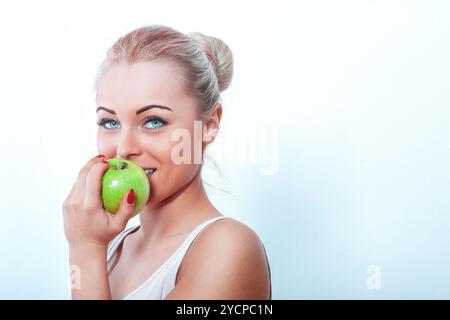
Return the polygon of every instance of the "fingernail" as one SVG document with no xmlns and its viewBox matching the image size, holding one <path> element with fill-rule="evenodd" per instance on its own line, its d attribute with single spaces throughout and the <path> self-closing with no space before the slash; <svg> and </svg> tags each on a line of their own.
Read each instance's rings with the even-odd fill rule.
<svg viewBox="0 0 450 320">
<path fill-rule="evenodd" d="M 132 187 L 128 194 L 127 198 L 127 202 L 128 204 L 132 204 L 134 202 L 135 198 L 135 192 L 133 188 Z"/>
<path fill-rule="evenodd" d="M 101 158 L 104 157 L 102 158 L 107 157 L 105 155 L 101 154 L 96 156 L 97 158 Z"/>
</svg>

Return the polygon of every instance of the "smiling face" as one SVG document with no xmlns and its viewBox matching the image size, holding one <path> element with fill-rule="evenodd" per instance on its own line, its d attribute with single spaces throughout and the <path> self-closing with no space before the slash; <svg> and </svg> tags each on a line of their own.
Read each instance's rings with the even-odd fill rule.
<svg viewBox="0 0 450 320">
<path fill-rule="evenodd" d="M 192 159 L 194 154 L 194 120 L 200 121 L 198 100 L 187 94 L 184 85 L 182 69 L 172 61 L 159 59 L 159 60 L 139 62 L 129 65 L 123 62 L 110 65 L 103 74 L 99 82 L 96 94 L 97 117 L 99 122 L 97 141 L 98 152 L 107 156 L 107 158 L 119 157 L 131 160 L 144 168 L 154 168 L 158 170 L 150 176 L 151 194 L 149 200 L 151 207 L 186 186 L 196 175 L 200 169 L 200 165 L 192 160 L 188 163 L 178 164 L 173 161 L 172 153 L 180 144 L 180 140 L 171 136 L 175 129 L 183 129 L 185 133 L 189 132 Z"/>
</svg>

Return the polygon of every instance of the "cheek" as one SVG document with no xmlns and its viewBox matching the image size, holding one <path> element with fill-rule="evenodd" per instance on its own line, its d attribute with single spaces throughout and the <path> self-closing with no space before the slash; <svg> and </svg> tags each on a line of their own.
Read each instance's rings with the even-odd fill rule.
<svg viewBox="0 0 450 320">
<path fill-rule="evenodd" d="M 156 197 L 165 197 L 175 192 L 191 180 L 197 173 L 200 167 L 200 164 L 190 163 L 183 163 L 177 164 L 172 157 L 172 152 L 176 158 L 181 154 L 180 150 L 182 145 L 190 149 L 191 157 L 191 163 L 194 158 L 194 152 L 192 142 L 182 144 L 182 140 L 171 141 L 170 138 L 166 140 L 155 142 L 154 143 L 149 151 L 159 163 L 160 167 L 160 171 L 153 181 L 153 186 Z"/>
<path fill-rule="evenodd" d="M 150 179 L 151 184 L 151 188 L 153 188 L 155 198 L 160 199 L 165 198 L 176 192 L 181 188 L 189 183 L 195 176 L 198 171 L 199 165 L 192 165 L 182 164 L 178 165 L 171 163 L 170 164 L 164 165 L 163 168 L 155 178 L 154 180 Z"/>
<path fill-rule="evenodd" d="M 164 137 L 160 136 L 156 139 L 152 139 L 152 141 L 148 141 L 148 153 L 153 155 L 157 159 L 161 166 L 183 166 L 182 164 L 178 165 L 176 164 L 183 160 L 193 163 L 198 160 L 198 154 L 202 154 L 201 130 L 195 135 L 194 129 L 186 125 L 186 126 L 171 131 L 164 135 Z M 194 158 L 197 153 L 197 159 Z M 198 144 L 194 144 L 196 140 Z"/>
<path fill-rule="evenodd" d="M 158 203 L 169 197 L 180 190 L 185 186 L 189 184 L 195 176 L 198 169 L 198 165 L 176 165 L 172 164 L 171 166 L 165 166 L 163 170 L 158 174 L 160 175 L 154 177 L 154 180 L 150 179 L 151 188 L 150 197 L 148 201 L 154 204 Z"/>
</svg>

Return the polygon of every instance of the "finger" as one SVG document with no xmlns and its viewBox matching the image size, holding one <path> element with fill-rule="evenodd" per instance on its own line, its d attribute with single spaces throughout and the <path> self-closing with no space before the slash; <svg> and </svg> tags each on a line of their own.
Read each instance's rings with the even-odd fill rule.
<svg viewBox="0 0 450 320">
<path fill-rule="evenodd" d="M 78 175 L 77 187 L 76 185 L 75 189 L 74 193 L 80 196 L 82 195 L 86 186 L 86 177 L 89 171 L 92 167 L 94 165 L 97 163 L 101 162 L 106 161 L 104 155 L 98 155 L 98 156 L 91 158 L 80 171 Z"/>
<path fill-rule="evenodd" d="M 65 200 L 66 203 L 69 200 L 67 199 L 71 199 L 73 196 L 74 195 L 77 184 L 77 180 L 72 186 L 70 191 L 68 195 Z"/>
<path fill-rule="evenodd" d="M 68 198 L 72 196 L 74 193 L 76 188 L 77 182 L 75 182 L 72 187 L 69 193 Z"/>
<path fill-rule="evenodd" d="M 102 184 L 102 178 L 104 174 L 109 168 L 109 163 L 99 162 L 92 166 L 86 177 L 86 183 L 84 196 L 85 205 L 90 208 L 102 208 L 101 190 Z"/>
<path fill-rule="evenodd" d="M 77 182 L 75 182 L 72 187 L 70 191 L 68 196 L 66 198 L 63 203 L 63 212 L 64 210 L 64 209 L 69 202 L 72 197 L 74 193 L 74 191 L 76 187 Z"/>
<path fill-rule="evenodd" d="M 119 207 L 118 211 L 114 214 L 108 214 L 110 223 L 115 231 L 119 232 L 125 228 L 128 222 L 128 220 L 132 218 L 135 214 L 136 193 L 132 187 L 129 192 L 124 196 Z"/>
</svg>

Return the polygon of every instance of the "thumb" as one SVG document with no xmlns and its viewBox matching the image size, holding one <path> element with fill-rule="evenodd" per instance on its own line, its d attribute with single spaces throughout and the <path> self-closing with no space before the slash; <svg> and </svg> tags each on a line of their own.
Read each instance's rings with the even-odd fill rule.
<svg viewBox="0 0 450 320">
<path fill-rule="evenodd" d="M 124 229 L 127 224 L 129 219 L 133 217 L 135 210 L 135 205 L 136 195 L 135 191 L 132 187 L 129 192 L 124 196 L 118 210 L 115 215 L 111 215 L 113 225 L 118 229 Z"/>
</svg>

